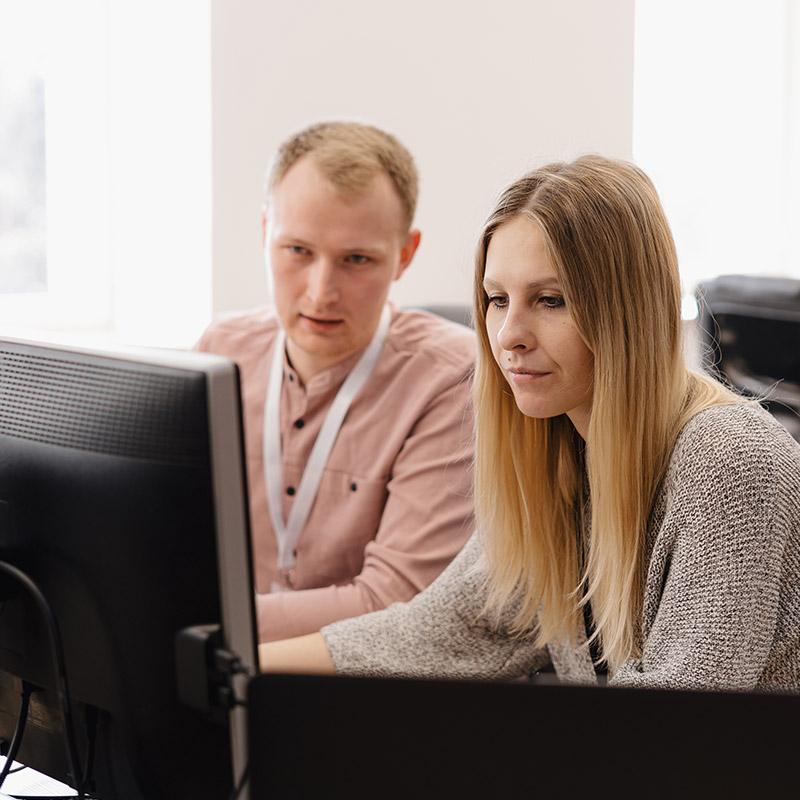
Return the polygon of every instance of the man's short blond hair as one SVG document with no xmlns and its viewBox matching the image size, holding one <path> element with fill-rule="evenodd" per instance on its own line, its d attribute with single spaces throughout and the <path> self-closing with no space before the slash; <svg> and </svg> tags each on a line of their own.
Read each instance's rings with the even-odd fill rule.
<svg viewBox="0 0 800 800">
<path fill-rule="evenodd" d="M 267 176 L 266 189 L 266 203 L 274 189 L 292 166 L 303 156 L 312 154 L 315 164 L 336 190 L 345 196 L 356 196 L 367 191 L 375 177 L 382 171 L 388 174 L 395 186 L 403 207 L 406 229 L 410 229 L 414 216 L 418 193 L 418 173 L 411 153 L 392 135 L 372 126 L 354 122 L 322 122 L 310 126 L 287 139 L 277 150 Z"/>
</svg>

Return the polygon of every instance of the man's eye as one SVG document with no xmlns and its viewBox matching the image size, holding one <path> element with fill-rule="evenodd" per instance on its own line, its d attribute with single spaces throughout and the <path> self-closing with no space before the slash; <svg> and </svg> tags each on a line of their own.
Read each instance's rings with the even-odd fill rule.
<svg viewBox="0 0 800 800">
<path fill-rule="evenodd" d="M 287 248 L 289 252 L 294 255 L 308 255 L 308 249 L 302 246 L 294 245 L 288 245 Z"/>
<path fill-rule="evenodd" d="M 371 260 L 367 256 L 360 254 L 350 254 L 347 258 L 348 262 L 355 265 L 363 265 L 367 264 Z"/>
</svg>

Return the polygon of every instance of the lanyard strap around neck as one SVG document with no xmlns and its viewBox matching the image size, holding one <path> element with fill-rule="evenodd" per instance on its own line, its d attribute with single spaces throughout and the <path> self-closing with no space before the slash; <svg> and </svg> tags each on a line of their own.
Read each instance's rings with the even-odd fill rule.
<svg viewBox="0 0 800 800">
<path fill-rule="evenodd" d="M 288 519 L 285 524 L 282 511 L 282 485 L 283 481 L 280 420 L 280 405 L 283 376 L 285 333 L 281 328 L 276 338 L 266 396 L 263 440 L 265 479 L 268 506 L 278 545 L 278 569 L 289 570 L 294 566 L 294 553 L 297 541 L 305 525 L 316 498 L 326 463 L 345 417 L 354 398 L 368 378 L 378 360 L 389 329 L 391 314 L 389 307 L 385 305 L 378 327 L 369 344 L 341 386 L 325 418 L 306 465 Z"/>
</svg>

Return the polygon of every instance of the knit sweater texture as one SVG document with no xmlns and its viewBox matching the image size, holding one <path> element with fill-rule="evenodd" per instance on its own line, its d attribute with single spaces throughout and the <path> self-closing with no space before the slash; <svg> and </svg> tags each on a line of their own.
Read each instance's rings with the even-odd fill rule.
<svg viewBox="0 0 800 800">
<path fill-rule="evenodd" d="M 679 435 L 651 515 L 645 546 L 646 575 L 639 634 L 642 656 L 626 661 L 609 679 L 612 685 L 658 688 L 764 691 L 800 691 L 800 446 L 777 421 L 758 405 L 748 403 L 710 408 L 691 418 Z M 374 613 L 335 623 L 322 630 L 338 673 L 356 675 L 512 680 L 552 665 L 561 682 L 591 684 L 597 680 L 583 631 L 575 640 L 535 647 L 531 637 L 510 634 L 515 605 L 504 607 L 497 621 L 483 613 L 486 571 L 480 537 L 476 534 L 435 582 L 414 599 Z"/>
</svg>

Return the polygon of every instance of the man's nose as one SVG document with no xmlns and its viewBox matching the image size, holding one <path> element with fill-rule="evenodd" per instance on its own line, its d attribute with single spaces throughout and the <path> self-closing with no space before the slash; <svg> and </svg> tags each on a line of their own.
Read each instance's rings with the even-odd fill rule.
<svg viewBox="0 0 800 800">
<path fill-rule="evenodd" d="M 339 300 L 338 282 L 335 265 L 330 259 L 320 257 L 310 266 L 307 287 L 307 294 L 310 300 L 318 306 L 330 304 Z"/>
</svg>

